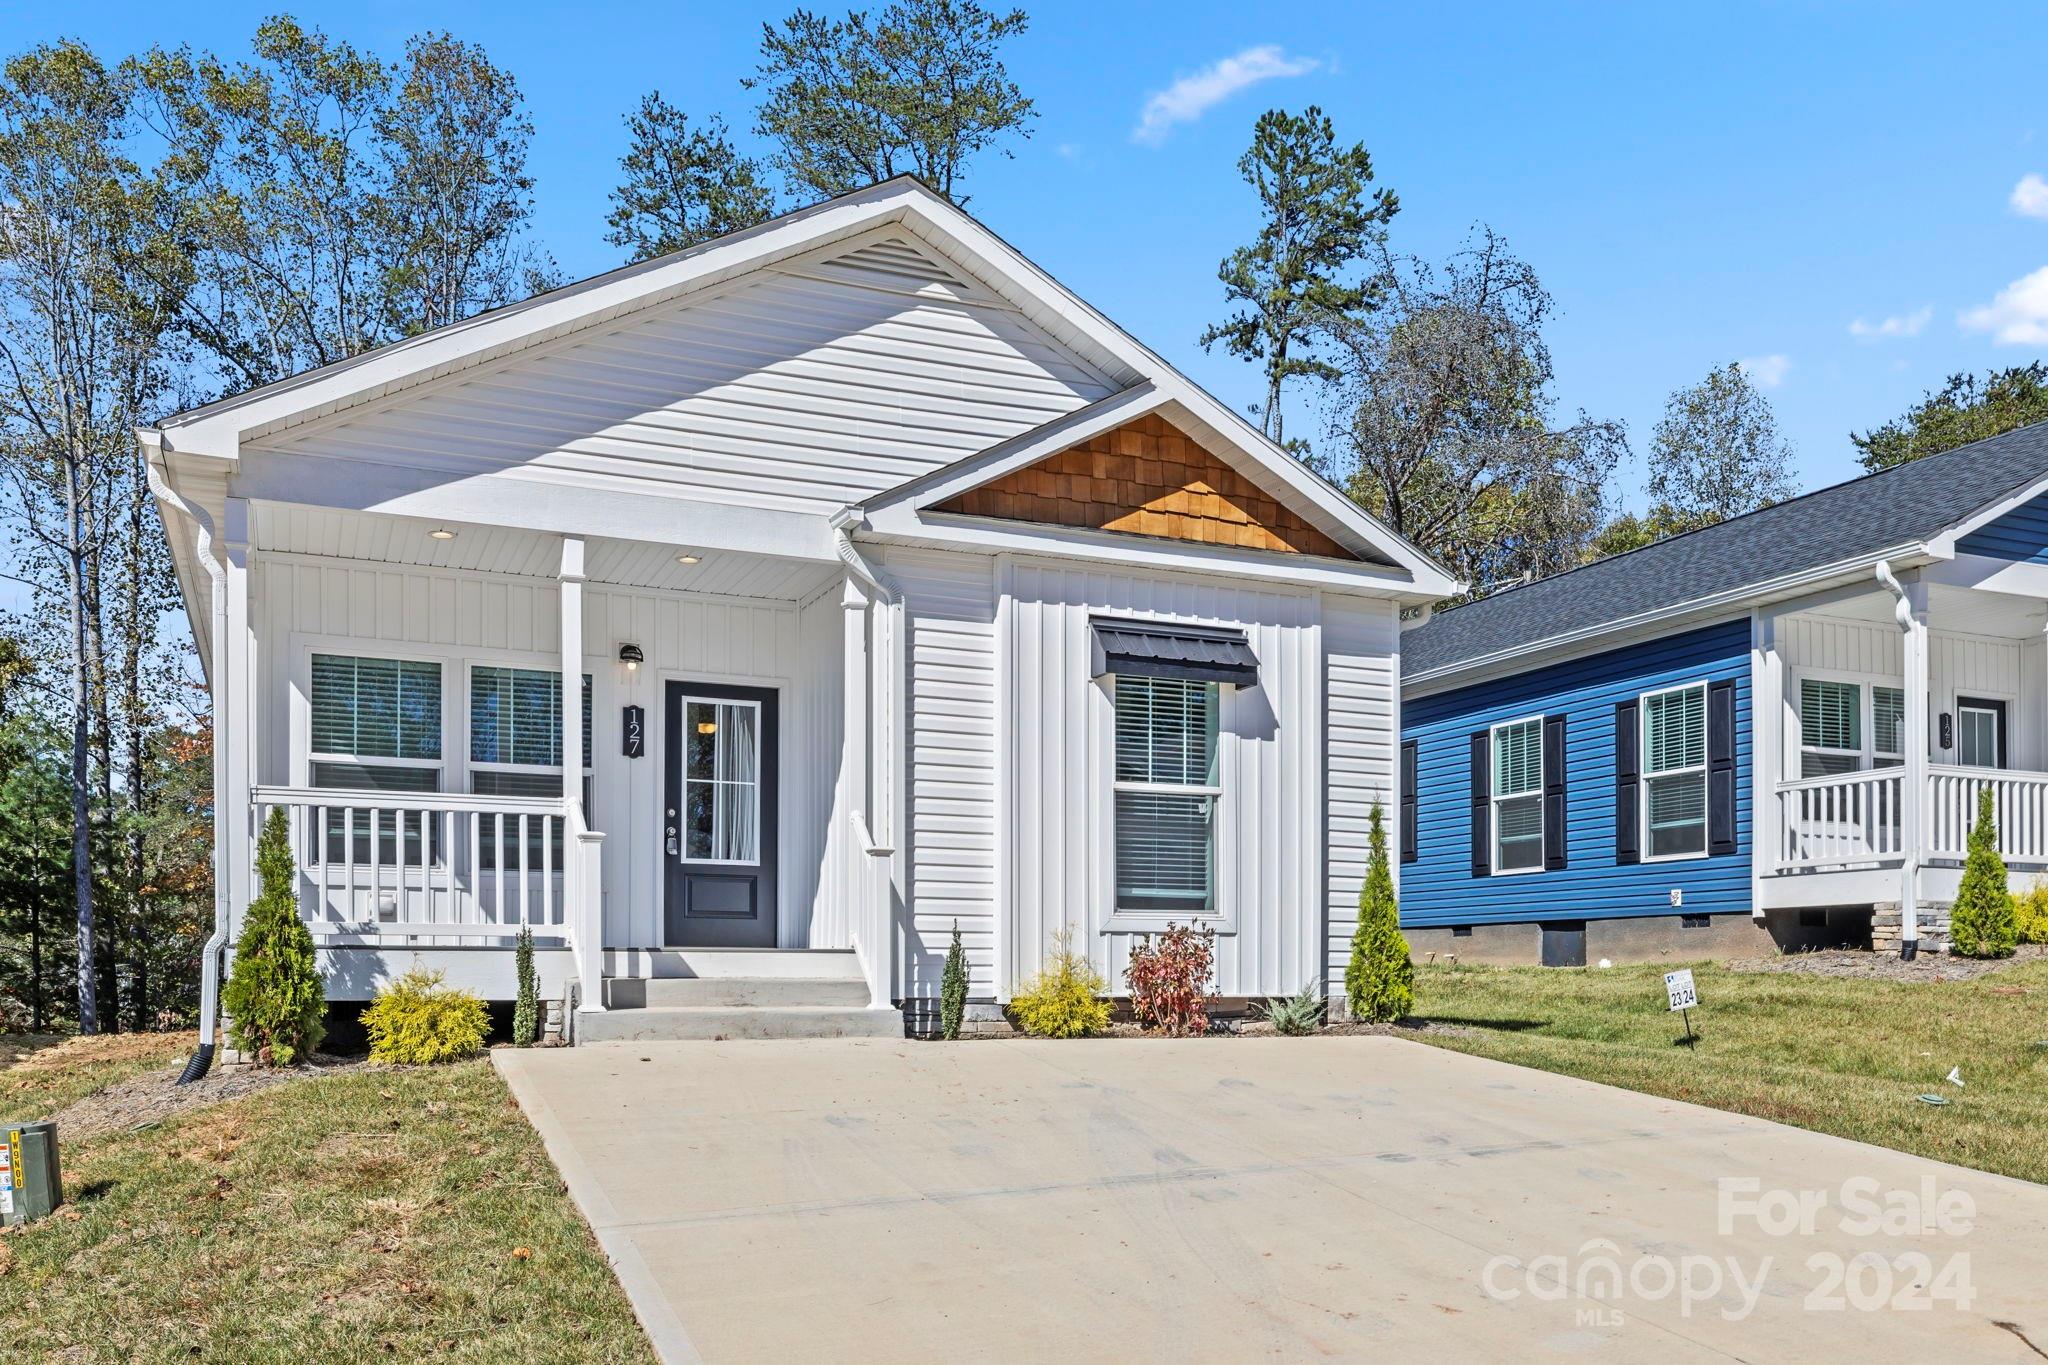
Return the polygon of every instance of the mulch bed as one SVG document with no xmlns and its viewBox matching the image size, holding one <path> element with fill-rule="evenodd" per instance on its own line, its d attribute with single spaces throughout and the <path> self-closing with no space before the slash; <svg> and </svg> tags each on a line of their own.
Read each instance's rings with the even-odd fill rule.
<svg viewBox="0 0 2048 1365">
<path fill-rule="evenodd" d="M 205 1078 L 184 1087 L 176 1084 L 185 1062 L 113 1085 L 75 1103 L 55 1115 L 62 1141 L 68 1142 L 151 1126 L 177 1113 L 243 1097 L 274 1086 L 362 1063 L 360 1059 L 316 1055 L 310 1063 L 287 1068 L 265 1068 L 253 1066 L 215 1067 Z"/>
<path fill-rule="evenodd" d="M 1962 981 L 1999 971 L 2016 964 L 2048 957 L 2048 945 L 2021 945 L 2013 957 L 2004 959 L 1976 959 L 1924 952 L 1911 962 L 1903 961 L 1895 951 L 1833 950 L 1786 954 L 1778 957 L 1731 961 L 1724 965 L 1729 971 L 1757 973 L 1798 973 L 1839 978 L 1916 982 Z"/>
<path fill-rule="evenodd" d="M 1412 1018 L 1392 1023 L 1372 1023 L 1344 1020 L 1327 1023 L 1308 1037 L 1377 1035 L 1412 1038 L 1425 1034 L 1440 1036 L 1473 1032 L 1468 1027 Z M 1281 1036 L 1271 1022 L 1240 1016 L 1212 1018 L 1210 1032 L 1204 1036 L 1213 1038 Z M 1168 1035 L 1156 1030 L 1148 1031 L 1127 1020 L 1117 1020 L 1102 1032 L 1089 1036 L 1097 1038 L 1142 1039 L 1165 1039 Z M 984 1021 L 963 1031 L 961 1041 L 1026 1037 L 1021 1030 Z M 934 1033 L 926 1041 L 937 1040 Z"/>
</svg>

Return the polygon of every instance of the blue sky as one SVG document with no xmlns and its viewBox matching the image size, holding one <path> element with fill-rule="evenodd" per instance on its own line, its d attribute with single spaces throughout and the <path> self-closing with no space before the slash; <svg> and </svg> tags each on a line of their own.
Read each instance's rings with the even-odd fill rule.
<svg viewBox="0 0 2048 1365">
<path fill-rule="evenodd" d="M 1551 335 L 1563 404 L 1625 421 L 1639 453 L 1669 391 L 1729 359 L 1757 360 L 1808 488 L 1855 473 L 1846 433 L 1894 415 L 1945 374 L 2048 355 L 2048 184 L 2048 123 L 2039 8 L 1782 5 L 1653 6 L 1303 5 L 1283 11 L 1206 1 L 1166 5 L 1038 4 L 1009 62 L 1042 117 L 1014 160 L 984 159 L 969 182 L 974 212 L 1073 288 L 1228 400 L 1241 405 L 1259 393 L 1251 367 L 1199 349 L 1195 337 L 1223 311 L 1215 265 L 1254 229 L 1253 202 L 1233 167 L 1260 110 L 1321 103 L 1346 138 L 1363 140 L 1404 207 L 1393 228 L 1398 248 L 1439 257 L 1484 220 L 1539 270 L 1559 305 Z M 408 33 L 439 26 L 481 43 L 522 81 L 537 124 L 538 235 L 572 276 L 617 264 L 602 227 L 627 111 L 651 88 L 694 115 L 718 111 L 746 131 L 753 103 L 737 80 L 751 70 L 761 24 L 789 7 L 370 3 L 294 8 L 327 31 L 395 55 Z M 238 55 L 268 6 L 171 7 L 105 0 L 92 6 L 0 4 L 0 44 L 7 51 L 69 33 L 113 55 L 154 42 L 187 42 Z M 1619 492 L 1633 500 L 1641 469 L 1622 470 Z"/>
</svg>

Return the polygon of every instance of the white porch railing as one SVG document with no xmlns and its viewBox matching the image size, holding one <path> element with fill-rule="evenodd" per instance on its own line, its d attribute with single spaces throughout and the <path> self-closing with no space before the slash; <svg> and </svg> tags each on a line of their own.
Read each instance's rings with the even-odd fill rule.
<svg viewBox="0 0 2048 1365">
<path fill-rule="evenodd" d="M 854 946 L 870 992 L 871 1004 L 877 1008 L 893 1008 L 895 992 L 895 923 L 891 869 L 891 849 L 877 844 L 859 810 L 851 814 L 853 845 L 851 857 L 851 932 Z"/>
<path fill-rule="evenodd" d="M 316 936 L 353 936 L 372 940 L 505 941 L 529 926 L 537 937 L 567 937 L 573 928 L 569 907 L 595 876 L 578 877 L 580 848 L 563 800 L 440 793 L 362 792 L 263 786 L 252 792 L 260 819 L 275 807 L 288 811 L 301 914 Z"/>
<path fill-rule="evenodd" d="M 1984 768 L 1937 766 L 1930 768 L 1925 844 L 1930 857 L 1961 860 L 1966 854 L 1969 831 L 1975 821 L 1981 792 L 1991 791 L 2000 854 L 2008 861 L 2048 863 L 2048 774 Z"/>
<path fill-rule="evenodd" d="M 1897 859 L 1902 855 L 1901 815 L 1904 768 L 1890 767 L 1804 779 L 1779 785 L 1778 796 L 1782 841 L 1778 862 L 1783 869 L 1813 870 Z"/>
</svg>

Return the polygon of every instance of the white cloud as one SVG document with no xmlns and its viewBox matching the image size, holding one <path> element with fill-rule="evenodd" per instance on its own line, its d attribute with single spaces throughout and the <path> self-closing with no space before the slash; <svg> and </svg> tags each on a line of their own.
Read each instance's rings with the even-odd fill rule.
<svg viewBox="0 0 2048 1365">
<path fill-rule="evenodd" d="M 1317 59 L 1288 56 L 1278 44 L 1265 44 L 1248 48 L 1189 75 L 1181 76 L 1165 89 L 1149 95 L 1138 123 L 1131 133 L 1132 140 L 1154 146 L 1162 144 L 1173 125 L 1195 121 L 1215 105 L 1242 90 L 1271 79 L 1294 77 L 1314 71 L 1321 65 Z"/>
<path fill-rule="evenodd" d="M 1909 314 L 1886 317 L 1874 323 L 1859 317 L 1850 323 L 1848 329 L 1853 337 L 1870 340 L 1914 337 L 1919 334 L 1931 319 L 1933 311 L 1932 306 L 1925 306 Z"/>
<path fill-rule="evenodd" d="M 2038 173 L 2028 173 L 2014 186 L 2009 199 L 2010 207 L 2019 215 L 2041 219 L 2048 219 L 2048 180 Z"/>
<path fill-rule="evenodd" d="M 1769 389 L 1781 386 L 1792 366 L 1791 358 L 1782 354 L 1773 354 L 1764 356 L 1744 358 L 1739 361 L 1741 368 L 1759 387 Z"/>
<path fill-rule="evenodd" d="M 1990 332 L 1997 343 L 2015 345 L 2048 345 L 2048 267 L 2043 267 L 2003 288 L 1990 304 L 1963 312 L 1957 319 L 1964 330 Z"/>
</svg>

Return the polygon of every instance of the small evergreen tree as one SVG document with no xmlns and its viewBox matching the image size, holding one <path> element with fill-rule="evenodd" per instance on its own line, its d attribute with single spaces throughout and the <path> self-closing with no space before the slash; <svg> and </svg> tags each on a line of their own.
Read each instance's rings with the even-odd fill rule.
<svg viewBox="0 0 2048 1365">
<path fill-rule="evenodd" d="M 324 988 L 316 963 L 313 940 L 298 910 L 286 812 L 281 808 L 273 808 L 260 833 L 256 861 L 261 890 L 245 914 L 229 982 L 222 995 L 222 1006 L 230 1017 L 230 1038 L 236 1048 L 264 1065 L 287 1066 L 311 1052 L 324 1036 Z"/>
<path fill-rule="evenodd" d="M 1382 808 L 1377 802 L 1371 809 L 1368 870 L 1360 894 L 1360 912 L 1345 976 L 1348 1010 L 1353 1019 L 1381 1022 L 1402 1018 L 1413 1005 L 1413 970 L 1409 947 L 1398 925 L 1398 905 L 1389 864 Z"/>
<path fill-rule="evenodd" d="M 1999 959 L 2014 954 L 2017 940 L 2017 920 L 2006 867 L 1999 853 L 1990 790 L 1980 792 L 1976 822 L 1969 833 L 1967 857 L 1951 919 L 1951 948 L 1958 955 Z"/>
<path fill-rule="evenodd" d="M 512 1026 L 513 1043 L 519 1047 L 529 1047 L 537 1040 L 539 1028 L 539 1006 L 536 974 L 533 957 L 533 942 L 530 927 L 522 927 L 516 943 L 515 960 L 517 995 Z"/>
<path fill-rule="evenodd" d="M 957 921 L 953 925 L 951 941 L 943 970 L 941 986 L 941 1035 L 946 1040 L 956 1040 L 961 1032 L 969 984 L 967 963 Z"/>
</svg>

